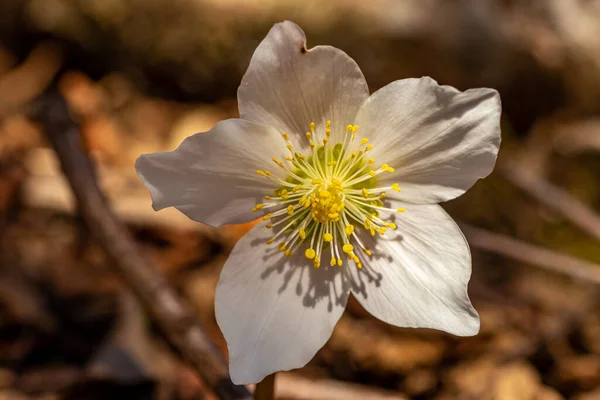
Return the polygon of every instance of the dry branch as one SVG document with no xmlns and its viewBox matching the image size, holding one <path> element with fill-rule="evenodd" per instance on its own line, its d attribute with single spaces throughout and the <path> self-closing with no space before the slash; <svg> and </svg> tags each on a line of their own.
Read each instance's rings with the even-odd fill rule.
<svg viewBox="0 0 600 400">
<path fill-rule="evenodd" d="M 562 215 L 573 224 L 596 239 L 600 241 L 600 215 L 584 203 L 574 197 L 564 190 L 548 181 L 541 178 L 521 168 L 515 162 L 506 162 L 498 165 L 506 179 L 533 197 L 541 203 L 553 209 Z"/>
<path fill-rule="evenodd" d="M 532 265 L 588 282 L 600 284 L 600 266 L 583 260 L 551 250 L 530 244 L 508 236 L 491 232 L 464 224 L 459 224 L 471 246 L 476 248 L 494 253 L 520 261 Z"/>
<path fill-rule="evenodd" d="M 40 101 L 35 113 L 36 118 L 44 125 L 47 136 L 60 159 L 63 171 L 69 182 L 76 199 L 80 214 L 91 232 L 112 260 L 112 264 L 156 321 L 170 342 L 195 369 L 221 399 L 250 399 L 250 394 L 245 387 L 234 385 L 229 378 L 227 366 L 214 346 L 205 336 L 201 326 L 189 308 L 177 295 L 164 279 L 137 250 L 125 227 L 110 210 L 103 194 L 96 183 L 94 167 L 82 145 L 79 129 L 71 120 L 64 99 L 58 95 L 49 95 Z"/>
</svg>

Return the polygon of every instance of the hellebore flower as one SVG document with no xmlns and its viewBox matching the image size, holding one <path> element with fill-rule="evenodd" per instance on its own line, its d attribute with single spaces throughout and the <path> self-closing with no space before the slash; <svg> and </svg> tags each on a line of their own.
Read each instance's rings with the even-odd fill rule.
<svg viewBox="0 0 600 400">
<path fill-rule="evenodd" d="M 500 142 L 500 100 L 497 91 L 485 88 L 461 91 L 426 78 L 397 80 L 370 95 L 364 76 L 354 60 L 337 48 L 322 45 L 307 50 L 303 31 L 291 21 L 276 24 L 255 51 L 238 90 L 240 118 L 221 121 L 208 132 L 189 136 L 175 151 L 142 155 L 136 162 L 137 172 L 152 194 L 154 210 L 174 206 L 193 220 L 216 226 L 263 218 L 235 245 L 220 275 L 215 303 L 217 321 L 228 343 L 231 379 L 236 383 L 256 383 L 272 372 L 303 367 L 328 340 L 352 293 L 365 309 L 379 319 L 395 326 L 435 328 L 460 336 L 477 335 L 480 320 L 467 295 L 467 285 L 472 270 L 469 246 L 456 224 L 437 203 L 458 197 L 493 170 Z"/>
</svg>

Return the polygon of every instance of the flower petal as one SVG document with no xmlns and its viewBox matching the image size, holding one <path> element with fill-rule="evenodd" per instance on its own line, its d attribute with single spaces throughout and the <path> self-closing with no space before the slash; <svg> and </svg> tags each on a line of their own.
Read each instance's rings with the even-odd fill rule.
<svg viewBox="0 0 600 400">
<path fill-rule="evenodd" d="M 349 291 L 349 282 L 342 282 L 344 276 L 338 268 L 323 267 L 315 269 L 300 249 L 287 260 L 274 244 L 267 247 L 265 243 L 271 235 L 262 224 L 256 226 L 237 243 L 223 268 L 217 288 L 215 302 L 216 318 L 228 344 L 230 363 L 230 374 L 234 383 L 256 383 L 273 372 L 303 367 L 328 340 L 345 307 Z"/>
<path fill-rule="evenodd" d="M 304 137 L 311 122 L 315 122 L 317 131 L 322 137 L 326 120 L 331 120 L 332 135 L 336 141 L 342 140 L 346 125 L 353 124 L 358 108 L 369 96 L 368 87 L 363 75 L 355 61 L 342 51 L 332 46 L 316 46 L 310 50 L 306 49 L 306 37 L 300 27 L 288 20 L 274 26 L 255 51 L 238 90 L 238 104 L 241 118 L 272 126 L 295 137 L 295 145 L 307 146 L 308 142 Z"/>
<path fill-rule="evenodd" d="M 393 198 L 416 203 L 435 203 L 449 200 L 461 195 L 479 179 L 488 175 L 494 167 L 500 143 L 500 121 L 501 107 L 499 95 L 494 89 L 472 89 L 462 92 L 450 86 L 440 86 L 430 77 L 395 81 L 374 93 L 361 108 L 357 117 L 360 133 L 369 136 L 374 146 L 371 155 L 380 163 L 386 163 L 394 168 L 395 172 L 381 175 L 382 183 L 399 183 L 402 190 L 398 193 L 389 193 Z"/>
<path fill-rule="evenodd" d="M 275 177 L 282 176 L 281 172 L 271 159 L 274 155 L 282 159 L 285 152 L 285 142 L 279 133 L 273 128 L 237 119 L 230 119 L 218 123 L 208 132 L 196 134 L 185 139 L 175 151 L 140 155 L 136 162 L 137 172 L 150 192 L 153 200 L 153 207 L 156 211 L 169 206 L 174 206 L 193 220 L 216 226 L 225 224 L 246 222 L 261 216 L 251 211 L 264 195 L 271 194 L 279 185 L 266 177 L 258 175 L 255 171 L 271 169 Z"/>
<path fill-rule="evenodd" d="M 384 236 L 372 237 L 368 234 L 360 236 L 363 242 L 374 254 L 369 257 L 361 253 L 363 269 L 349 268 L 352 279 L 352 293 L 367 311 L 380 320 L 396 326 L 440 329 L 458 336 L 468 336 L 477 334 L 479 329 L 479 318 L 468 297 L 467 287 L 471 272 L 471 258 L 468 245 L 459 228 L 439 205 L 403 204 L 397 201 L 391 201 L 393 208 L 405 207 L 407 211 L 396 217 L 397 231 L 388 230 Z"/>
</svg>

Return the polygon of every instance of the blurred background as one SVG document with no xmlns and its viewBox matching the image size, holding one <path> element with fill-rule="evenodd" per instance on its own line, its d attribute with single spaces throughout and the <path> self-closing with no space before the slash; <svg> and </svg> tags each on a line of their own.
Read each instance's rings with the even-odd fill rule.
<svg viewBox="0 0 600 400">
<path fill-rule="evenodd" d="M 325 43 L 341 48 L 358 62 L 373 92 L 393 80 L 427 75 L 460 89 L 485 86 L 499 89 L 503 103 L 503 142 L 496 171 L 461 198 L 443 205 L 462 225 L 472 247 L 475 266 L 469 292 L 483 322 L 479 336 L 460 339 L 437 331 L 400 329 L 379 323 L 352 300 L 328 343 L 304 369 L 281 375 L 279 399 L 492 399 L 511 400 L 600 399 L 600 216 L 600 0 L 304 0 L 1 0 L 0 5 L 0 399 L 216 399 L 214 392 L 166 341 L 156 320 L 136 299 L 82 218 L 47 137 L 48 126 L 39 122 L 39 102 L 49 96 L 64 96 L 114 214 L 126 225 L 141 252 L 191 307 L 210 339 L 226 357 L 226 346 L 213 317 L 214 292 L 220 269 L 231 248 L 252 224 L 214 229 L 192 222 L 174 210 L 152 211 L 149 196 L 132 168 L 138 154 L 172 149 L 190 134 L 210 129 L 218 120 L 237 116 L 236 89 L 256 47 L 274 23 L 289 18 L 306 30 L 309 47 Z"/>
</svg>

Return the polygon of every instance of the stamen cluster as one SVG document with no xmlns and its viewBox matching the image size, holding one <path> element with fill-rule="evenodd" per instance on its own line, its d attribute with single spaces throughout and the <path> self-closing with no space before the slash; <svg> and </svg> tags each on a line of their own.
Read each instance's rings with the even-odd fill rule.
<svg viewBox="0 0 600 400">
<path fill-rule="evenodd" d="M 348 125 L 345 130 L 344 141 L 331 144 L 331 121 L 326 122 L 324 135 L 318 135 L 313 121 L 305 135 L 312 150 L 307 155 L 295 152 L 287 134 L 282 131 L 282 137 L 290 154 L 283 161 L 273 158 L 273 162 L 286 173 L 287 179 L 276 178 L 269 170 L 256 170 L 257 174 L 277 182 L 280 186 L 273 194 L 265 196 L 266 203 L 256 204 L 252 211 L 266 210 L 263 220 L 268 221 L 266 228 L 274 230 L 275 234 L 267 243 L 271 244 L 281 238 L 278 248 L 289 258 L 300 246 L 305 247 L 304 256 L 313 261 L 314 268 L 319 268 L 324 254 L 330 253 L 330 266 L 343 266 L 342 253 L 358 267 L 362 268 L 362 262 L 355 252 L 355 245 L 369 257 L 373 254 L 361 241 L 356 229 L 364 229 L 372 235 L 385 235 L 387 229 L 396 230 L 395 222 L 387 222 L 381 219 L 379 211 L 405 212 L 404 208 L 394 209 L 384 207 L 383 200 L 388 190 L 401 191 L 398 183 L 383 187 L 377 187 L 377 176 L 382 173 L 393 172 L 394 168 L 384 164 L 374 170 L 375 159 L 366 156 L 373 147 L 367 138 L 361 139 L 357 146 L 355 142 L 358 125 Z"/>
</svg>

